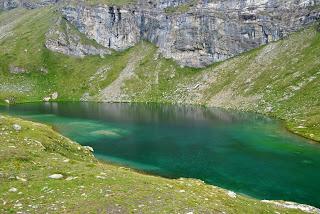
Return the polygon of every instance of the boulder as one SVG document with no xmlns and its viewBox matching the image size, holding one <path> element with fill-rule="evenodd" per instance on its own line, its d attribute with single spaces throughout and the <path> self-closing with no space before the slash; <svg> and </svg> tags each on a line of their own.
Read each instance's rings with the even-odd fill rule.
<svg viewBox="0 0 320 214">
<path fill-rule="evenodd" d="M 23 128 L 21 126 L 17 124 L 13 124 L 13 126 L 12 126 L 15 131 L 19 131 Z"/>
</svg>

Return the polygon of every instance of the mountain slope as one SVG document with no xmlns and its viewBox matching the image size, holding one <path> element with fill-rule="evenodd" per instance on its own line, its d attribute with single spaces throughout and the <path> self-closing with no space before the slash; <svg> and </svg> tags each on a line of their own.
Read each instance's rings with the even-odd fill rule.
<svg viewBox="0 0 320 214">
<path fill-rule="evenodd" d="M 217 63 L 202 69 L 183 67 L 170 60 L 163 58 L 155 46 L 147 42 L 141 42 L 134 47 L 122 52 L 116 52 L 106 56 L 89 56 L 82 58 L 71 57 L 52 52 L 45 48 L 45 36 L 51 26 L 55 24 L 60 15 L 56 11 L 56 7 L 31 10 L 17 9 L 0 13 L 0 50 L 0 80 L 0 101 L 8 100 L 12 102 L 21 102 L 40 101 L 54 92 L 58 92 L 59 96 L 58 100 L 73 100 L 112 101 L 186 103 L 220 107 L 259 112 L 272 115 L 285 121 L 289 129 L 304 136 L 320 141 L 320 33 L 316 31 L 314 26 L 296 33 L 283 40 L 269 44 L 223 62 Z M 84 42 L 92 44 L 96 42 L 83 36 Z"/>
</svg>

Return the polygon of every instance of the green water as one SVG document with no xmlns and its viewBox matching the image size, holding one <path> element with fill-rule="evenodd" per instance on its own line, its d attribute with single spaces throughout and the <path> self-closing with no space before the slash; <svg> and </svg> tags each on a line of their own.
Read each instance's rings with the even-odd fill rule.
<svg viewBox="0 0 320 214">
<path fill-rule="evenodd" d="M 7 112 L 28 119 L 53 125 L 58 131 L 81 144 L 93 147 L 98 158 L 127 166 L 154 174 L 172 178 L 184 177 L 197 178 L 208 183 L 261 199 L 288 200 L 320 207 L 320 146 L 287 132 L 278 121 L 256 114 L 233 112 L 219 109 L 188 106 L 180 106 L 140 104 L 108 104 L 86 103 L 47 103 L 45 104 L 26 104 L 0 108 L 0 112 Z"/>
</svg>

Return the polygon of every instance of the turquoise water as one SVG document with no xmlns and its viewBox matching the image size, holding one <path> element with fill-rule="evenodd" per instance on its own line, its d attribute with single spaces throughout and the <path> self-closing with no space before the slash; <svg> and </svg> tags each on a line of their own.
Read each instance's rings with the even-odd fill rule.
<svg viewBox="0 0 320 214">
<path fill-rule="evenodd" d="M 147 104 L 108 104 L 86 103 L 46 103 L 42 104 L 26 104 L 0 108 L 0 112 L 7 112 L 24 118 L 49 124 L 55 127 L 59 132 L 83 145 L 87 145 L 93 147 L 98 158 L 127 166 L 154 174 L 172 178 L 187 177 L 200 179 L 208 183 L 261 199 L 288 200 L 320 207 L 320 146 L 307 140 L 288 133 L 278 121 L 256 114 L 225 111 L 220 109 L 189 106 L 178 106 Z"/>
</svg>

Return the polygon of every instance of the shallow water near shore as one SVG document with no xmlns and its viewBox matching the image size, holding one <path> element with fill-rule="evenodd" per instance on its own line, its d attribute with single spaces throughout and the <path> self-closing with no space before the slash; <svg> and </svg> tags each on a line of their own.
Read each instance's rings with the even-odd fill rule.
<svg viewBox="0 0 320 214">
<path fill-rule="evenodd" d="M 81 144 L 93 147 L 97 158 L 147 172 L 156 175 L 173 178 L 185 177 L 201 179 L 207 183 L 252 196 L 261 199 L 288 200 L 320 207 L 320 149 L 320 145 L 292 134 L 285 130 L 279 121 L 257 114 L 236 112 L 213 108 L 207 108 L 196 106 L 182 106 L 147 104 L 119 104 L 85 103 L 46 103 L 24 104 L 0 107 L 0 112 L 51 125 L 62 134 Z"/>
</svg>

